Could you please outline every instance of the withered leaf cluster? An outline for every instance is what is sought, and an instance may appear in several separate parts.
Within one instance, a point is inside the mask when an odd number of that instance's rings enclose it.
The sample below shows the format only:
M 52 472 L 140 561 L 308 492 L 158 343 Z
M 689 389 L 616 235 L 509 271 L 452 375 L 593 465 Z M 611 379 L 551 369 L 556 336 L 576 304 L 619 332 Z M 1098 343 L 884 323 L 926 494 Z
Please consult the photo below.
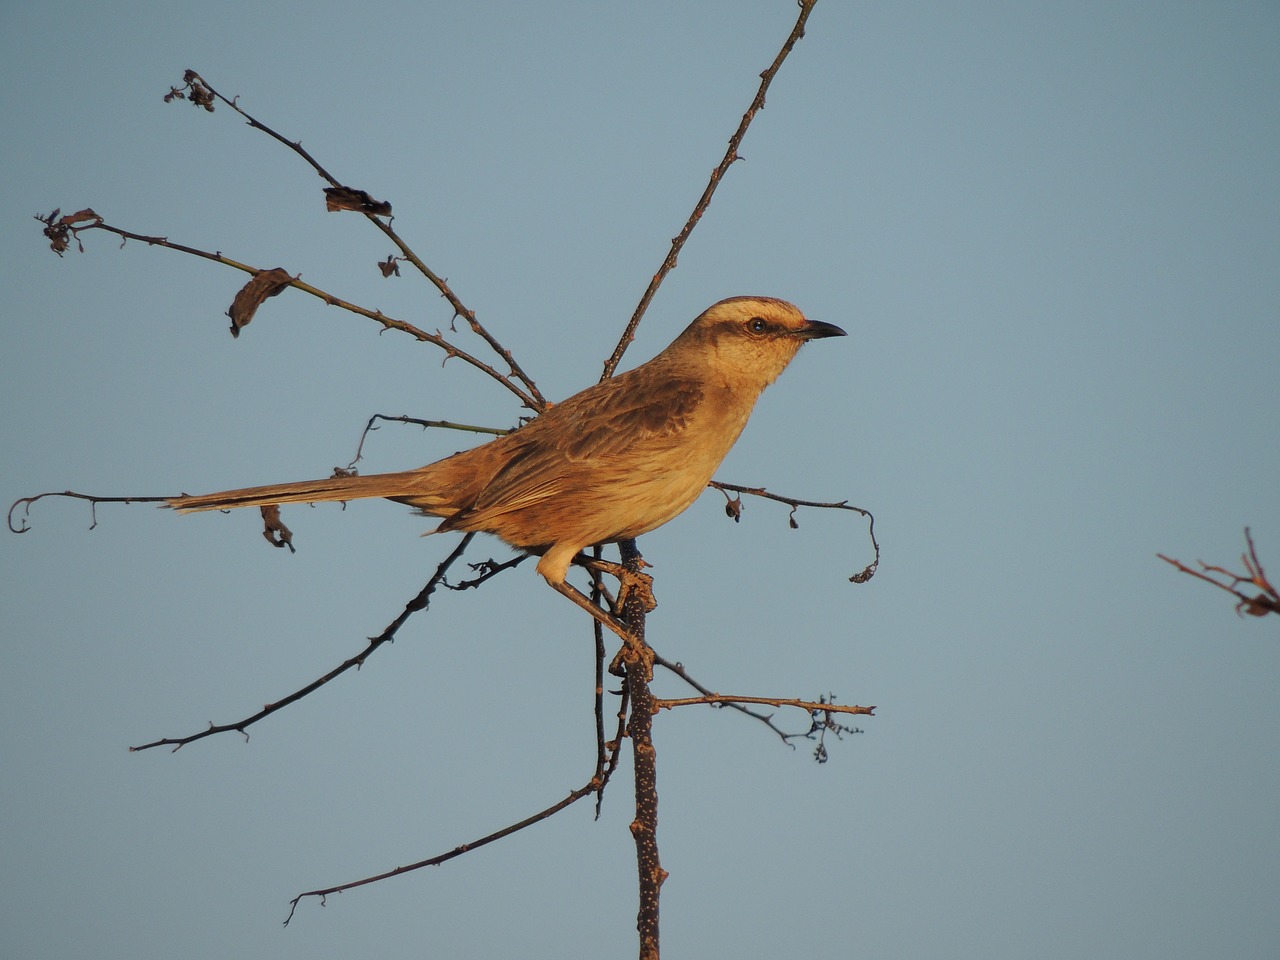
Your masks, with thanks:
M 212 90 L 205 85 L 195 71 L 188 69 L 184 74 L 184 87 L 171 86 L 170 91 L 164 95 L 164 102 L 168 103 L 177 100 L 188 100 L 195 106 L 202 107 L 208 112 L 214 112 L 215 95 Z
M 76 225 L 82 223 L 100 223 L 102 218 L 91 209 L 87 208 L 62 217 L 59 207 L 46 217 L 36 216 L 38 220 L 45 224 L 44 235 L 49 239 L 51 249 L 60 257 L 68 248 Z

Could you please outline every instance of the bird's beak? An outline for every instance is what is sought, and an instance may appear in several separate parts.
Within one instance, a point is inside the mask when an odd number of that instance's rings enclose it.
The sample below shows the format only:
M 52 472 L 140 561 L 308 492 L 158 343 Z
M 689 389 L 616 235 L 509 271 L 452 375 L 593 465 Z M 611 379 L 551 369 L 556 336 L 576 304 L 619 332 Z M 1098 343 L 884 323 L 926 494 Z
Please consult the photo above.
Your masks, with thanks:
M 807 320 L 804 326 L 795 331 L 795 335 L 803 340 L 808 340 L 840 336 L 847 336 L 846 331 L 836 325 L 822 321 Z

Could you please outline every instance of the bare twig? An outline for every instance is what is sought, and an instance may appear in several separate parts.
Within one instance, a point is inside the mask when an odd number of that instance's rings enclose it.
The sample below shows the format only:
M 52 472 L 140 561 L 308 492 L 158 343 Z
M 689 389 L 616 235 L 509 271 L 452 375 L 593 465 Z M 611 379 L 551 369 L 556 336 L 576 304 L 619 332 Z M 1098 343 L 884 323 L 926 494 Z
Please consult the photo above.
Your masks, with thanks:
M 728 498 L 727 491 L 754 496 L 790 505 L 789 525 L 795 530 L 799 525 L 795 517 L 796 510 L 801 507 L 842 510 L 857 512 L 868 519 L 868 533 L 874 552 L 873 560 L 860 571 L 849 577 L 850 582 L 865 583 L 873 577 L 880 561 L 880 549 L 874 533 L 874 516 L 867 510 L 850 504 L 846 501 L 824 502 L 799 499 L 771 493 L 763 487 L 749 487 L 713 480 L 707 485 L 723 492 L 726 497 L 726 512 L 736 523 L 740 520 L 742 509 L 741 498 Z
M 1280 614 L 1280 591 L 1268 579 L 1260 563 L 1250 531 L 1246 526 L 1244 531 L 1248 550 L 1240 559 L 1247 573 L 1243 575 L 1232 572 L 1220 566 L 1210 565 L 1198 560 L 1201 570 L 1197 571 L 1176 560 L 1162 554 L 1156 555 L 1180 571 L 1202 580 L 1230 593 L 1238 599 L 1236 610 L 1239 615 L 1264 616 L 1270 613 Z M 1251 598 L 1235 587 L 1246 583 L 1258 588 L 1261 592 Z
M 594 692 L 593 701 L 597 748 L 595 777 L 596 789 L 595 818 L 600 818 L 605 790 L 618 766 L 629 713 L 630 699 L 625 683 L 619 693 L 619 702 L 616 714 L 617 724 L 613 739 L 606 741 L 604 731 L 604 686 L 606 651 L 602 624 L 598 619 L 593 622 L 594 658 Z M 613 609 L 621 611 L 604 585 L 600 563 L 603 551 L 599 544 L 592 548 L 591 560 L 598 565 L 588 568 L 592 575 L 591 602 L 603 610 L 602 601 L 607 599 Z
M 620 745 L 620 737 L 616 738 L 611 749 L 606 745 L 604 729 L 604 677 L 606 652 L 602 624 L 597 620 L 593 620 L 594 675 L 593 712 L 595 725 L 596 753 L 595 780 L 597 784 L 595 810 L 595 816 L 598 821 L 601 813 L 604 791 L 616 763 Z M 590 601 L 600 608 L 603 597 L 602 574 L 593 570 Z M 592 548 L 592 557 L 597 561 L 601 559 L 603 551 L 599 544 Z
M 465 306 L 449 286 L 446 279 L 433 272 L 382 217 L 390 216 L 390 204 L 375 202 L 356 204 L 345 202 L 336 205 L 331 204 L 329 209 L 346 209 L 359 211 L 401 251 L 400 259 L 412 263 L 426 279 L 435 286 L 452 307 L 455 317 L 461 316 L 471 328 L 509 367 L 510 376 L 522 383 L 527 393 L 516 391 L 526 406 L 539 413 L 547 406 L 535 383 L 525 373 L 508 350 L 479 322 L 474 311 Z M 291 141 L 250 114 L 239 105 L 238 98 L 227 99 L 194 70 L 187 70 L 184 75 L 185 88 L 172 88 L 166 99 L 182 98 L 185 91 L 199 105 L 212 112 L 212 100 L 219 100 L 241 115 L 250 126 L 265 133 L 297 154 L 323 179 L 330 184 L 329 197 L 335 189 L 343 193 L 344 198 L 352 194 L 369 196 L 362 191 L 357 191 L 340 183 L 297 141 Z
M 210 723 L 208 728 L 195 734 L 177 738 L 166 738 L 129 748 L 133 753 L 161 746 L 171 746 L 174 752 L 192 742 L 224 732 L 237 731 L 248 740 L 247 728 L 270 715 L 303 698 L 352 668 L 360 668 L 377 648 L 392 640 L 398 630 L 414 613 L 427 608 L 431 595 L 443 581 L 449 567 L 461 557 L 475 535 L 469 532 L 440 565 L 421 591 L 406 604 L 402 612 L 377 637 L 371 638 L 365 649 L 306 686 L 275 702 L 265 705 L 262 710 L 239 721 L 221 725 Z
M 800 13 L 794 27 L 771 65 L 760 74 L 761 81 L 755 96 L 730 140 L 724 157 L 712 173 L 708 183 L 681 231 L 672 239 L 669 251 L 644 292 L 615 349 L 604 365 L 602 379 L 607 379 L 613 375 L 625 351 L 633 340 L 635 332 L 663 280 L 675 268 L 679 254 L 700 219 L 706 211 L 721 180 L 732 164 L 740 159 L 738 150 L 756 113 L 764 107 L 766 93 L 783 62 L 796 44 L 804 35 L 805 24 L 817 0 L 799 0 Z

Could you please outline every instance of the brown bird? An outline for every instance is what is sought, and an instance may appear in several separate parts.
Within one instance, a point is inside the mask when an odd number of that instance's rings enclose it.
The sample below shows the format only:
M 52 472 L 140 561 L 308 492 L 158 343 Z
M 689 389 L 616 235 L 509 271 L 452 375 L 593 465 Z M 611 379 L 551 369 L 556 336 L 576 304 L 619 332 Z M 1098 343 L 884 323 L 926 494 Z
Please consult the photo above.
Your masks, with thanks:
M 635 538 L 668 522 L 693 504 L 742 431 L 760 394 L 788 365 L 805 341 L 846 334 L 834 324 L 809 320 L 791 303 L 766 297 L 737 297 L 717 302 L 698 317 L 661 353 L 635 369 L 598 383 L 553 406 L 515 432 L 425 466 L 409 471 L 268 485 L 169 499 L 168 505 L 185 512 L 297 502 L 343 501 L 377 497 L 402 502 L 442 521 L 434 532 L 477 531 L 492 533 L 516 549 L 541 555 L 536 571 L 563 594 L 568 566 L 579 552 L 592 545 Z

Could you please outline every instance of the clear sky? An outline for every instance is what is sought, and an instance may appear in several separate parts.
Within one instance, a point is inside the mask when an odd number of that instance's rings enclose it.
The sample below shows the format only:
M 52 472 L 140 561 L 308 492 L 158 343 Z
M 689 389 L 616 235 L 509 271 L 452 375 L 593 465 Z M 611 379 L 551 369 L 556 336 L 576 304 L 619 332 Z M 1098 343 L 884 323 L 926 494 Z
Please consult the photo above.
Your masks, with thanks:
M 876 703 L 879 711 L 821 767 L 749 719 L 696 707 L 658 717 L 664 948 L 674 956 L 1273 958 L 1279 949 L 1280 621 L 1236 618 L 1229 597 L 1173 572 L 1155 553 L 1237 564 L 1246 524 L 1280 576 L 1280 7 L 1273 3 L 820 3 L 720 192 L 649 314 L 625 365 L 646 360 L 708 304 L 736 293 L 781 296 L 851 334 L 809 346 L 763 401 L 719 477 L 809 499 L 846 499 L 875 512 L 884 562 L 866 586 L 846 582 L 870 557 L 857 518 L 803 511 L 793 532 L 782 509 L 754 501 L 734 525 L 714 492 L 640 544 L 657 577 L 651 640 L 715 690 Z M 374 412 L 510 425 L 520 412 L 508 394 L 427 347 L 290 291 L 270 301 L 237 341 L 222 316 L 243 276 L 201 261 L 96 234 L 59 261 L 31 215 L 91 206 L 114 224 L 296 273 L 331 292 L 429 328 L 448 328 L 449 309 L 423 281 L 377 275 L 390 244 L 357 216 L 324 213 L 318 180 L 296 157 L 222 108 L 213 114 L 160 99 L 188 66 L 308 149 L 340 179 L 394 204 L 397 228 L 557 399 L 592 382 L 796 15 L 792 3 L 374 3 L 4 4 L 0 9 L 3 500 L 50 489 L 143 496 L 321 476 L 350 460 L 364 422 Z M 594 823 L 587 805 L 451 864 L 311 904 L 281 930 L 290 897 L 453 848 L 552 803 L 589 777 L 593 756 L 589 627 L 524 566 L 475 593 L 441 595 L 363 668 L 252 730 L 167 753 L 125 747 L 244 716 L 351 656 L 414 596 L 451 544 L 393 503 L 288 509 L 297 555 L 265 546 L 254 514 L 180 517 L 145 506 L 102 506 L 44 500 L 24 536 L 0 535 L 5 634 L 0 682 L 0 954 L 10 957 L 632 957 L 635 889 L 628 767 Z M 366 443 L 365 472 L 414 467 L 468 443 L 462 435 L 386 427 Z M 489 540 L 473 559 L 509 554 Z

